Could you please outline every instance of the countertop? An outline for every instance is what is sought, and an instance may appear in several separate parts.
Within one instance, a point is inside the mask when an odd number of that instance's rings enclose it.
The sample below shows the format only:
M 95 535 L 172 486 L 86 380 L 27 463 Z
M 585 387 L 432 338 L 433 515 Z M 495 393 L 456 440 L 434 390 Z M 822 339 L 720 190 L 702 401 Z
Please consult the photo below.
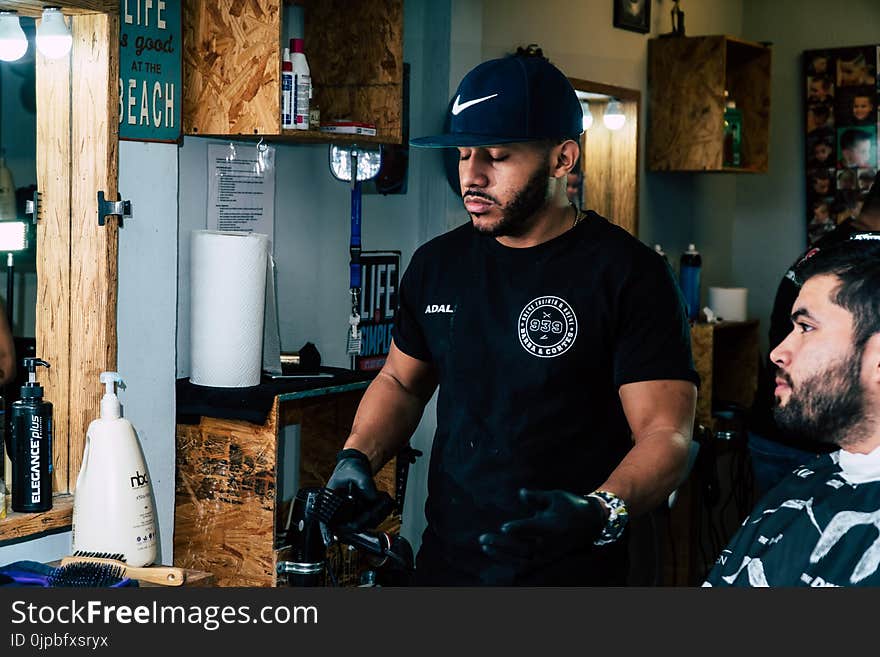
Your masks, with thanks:
M 195 424 L 201 416 L 240 420 L 260 424 L 265 422 L 276 398 L 281 402 L 365 389 L 375 376 L 377 372 L 360 372 L 339 368 L 321 367 L 316 375 L 307 375 L 296 378 L 273 379 L 264 376 L 263 381 L 257 386 L 238 388 L 222 388 L 197 385 L 190 382 L 187 377 L 176 380 L 177 424 Z

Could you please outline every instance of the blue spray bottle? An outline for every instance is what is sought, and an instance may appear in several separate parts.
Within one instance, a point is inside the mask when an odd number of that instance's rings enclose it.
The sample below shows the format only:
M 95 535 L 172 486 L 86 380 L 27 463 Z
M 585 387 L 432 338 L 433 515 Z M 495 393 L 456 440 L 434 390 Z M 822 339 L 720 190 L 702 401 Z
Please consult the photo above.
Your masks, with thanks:
M 687 250 L 681 255 L 679 276 L 681 289 L 686 302 L 688 319 L 695 322 L 698 318 L 699 314 L 701 294 L 701 255 L 696 249 L 694 244 L 689 244 Z

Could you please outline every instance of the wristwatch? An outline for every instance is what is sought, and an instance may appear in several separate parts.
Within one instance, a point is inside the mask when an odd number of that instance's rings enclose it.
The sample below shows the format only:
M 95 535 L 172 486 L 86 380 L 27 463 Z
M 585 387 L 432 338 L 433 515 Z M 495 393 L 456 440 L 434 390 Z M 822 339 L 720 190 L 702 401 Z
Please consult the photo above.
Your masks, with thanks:
M 588 498 L 592 498 L 596 499 L 608 509 L 609 513 L 608 517 L 598 537 L 594 541 L 593 545 L 600 546 L 609 544 L 618 540 L 622 535 L 628 522 L 628 511 L 625 503 L 622 498 L 611 492 L 604 490 L 597 490 L 585 496 Z

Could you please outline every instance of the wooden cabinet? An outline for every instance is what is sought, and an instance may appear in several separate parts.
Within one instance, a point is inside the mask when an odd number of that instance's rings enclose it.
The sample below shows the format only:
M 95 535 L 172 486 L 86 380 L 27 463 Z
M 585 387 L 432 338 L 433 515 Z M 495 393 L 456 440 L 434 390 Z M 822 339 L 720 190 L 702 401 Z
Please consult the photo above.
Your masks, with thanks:
M 183 0 L 183 131 L 189 135 L 249 135 L 276 136 L 303 141 L 357 140 L 363 142 L 402 143 L 402 104 L 403 76 L 402 45 L 403 15 L 402 0 L 313 0 L 303 1 L 305 48 L 313 84 L 312 103 L 320 109 L 321 120 L 346 119 L 376 124 L 377 136 L 330 135 L 316 131 L 281 130 L 281 65 L 283 18 L 282 0 L 254 0 L 244 3 L 233 0 Z
M 196 424 L 178 423 L 174 545 L 174 566 L 212 572 L 217 586 L 276 586 L 276 563 L 286 558 L 283 546 L 292 501 L 298 488 L 325 485 L 335 466 L 335 457 L 350 433 L 354 415 L 368 381 L 277 395 L 266 421 L 262 425 L 241 420 L 202 416 Z M 359 566 L 357 553 L 345 551 L 335 569 L 341 584 L 351 584 Z M 376 476 L 377 487 L 395 497 L 397 482 L 396 459 L 392 459 Z M 401 516 L 394 511 L 379 528 L 389 532 L 399 533 Z
M 768 167 L 771 49 L 766 46 L 725 36 L 655 38 L 649 41 L 649 91 L 648 168 L 653 171 L 766 172 Z M 723 166 L 725 89 L 743 113 L 741 167 Z
M 746 409 L 751 408 L 758 385 L 759 349 L 759 320 L 748 320 L 743 322 L 725 321 L 711 324 L 698 322 L 690 327 L 692 353 L 695 367 L 701 379 L 696 410 L 695 423 L 712 430 L 716 427 L 712 415 L 712 401 L 734 403 Z

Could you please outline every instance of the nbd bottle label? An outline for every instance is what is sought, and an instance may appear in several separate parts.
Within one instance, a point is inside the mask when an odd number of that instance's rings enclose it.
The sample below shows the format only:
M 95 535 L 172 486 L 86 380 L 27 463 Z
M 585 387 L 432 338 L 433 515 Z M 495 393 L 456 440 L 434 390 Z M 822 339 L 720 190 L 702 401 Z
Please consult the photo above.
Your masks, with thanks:
M 130 485 L 132 489 L 140 488 L 149 484 L 149 480 L 146 473 L 142 474 L 136 469 L 136 473 L 130 477 Z

